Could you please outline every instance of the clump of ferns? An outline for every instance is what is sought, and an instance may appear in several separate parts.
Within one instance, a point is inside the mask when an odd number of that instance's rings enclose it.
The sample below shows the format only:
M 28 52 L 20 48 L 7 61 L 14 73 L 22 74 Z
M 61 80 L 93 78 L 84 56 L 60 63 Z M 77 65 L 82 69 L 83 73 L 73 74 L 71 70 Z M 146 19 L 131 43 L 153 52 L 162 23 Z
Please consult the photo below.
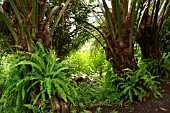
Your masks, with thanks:
M 75 96 L 76 95 L 77 95 L 75 88 L 74 82 L 70 82 L 72 81 L 65 76 L 67 75 L 66 71 L 69 67 L 66 65 L 65 61 L 61 61 L 57 58 L 56 57 L 55 52 L 51 50 L 47 53 L 41 45 L 39 45 L 39 47 L 35 49 L 35 53 L 28 53 L 28 57 L 23 56 L 24 58 L 23 60 L 22 57 L 22 55 L 16 58 L 22 59 L 22 60 L 19 61 L 14 65 L 12 67 L 8 77 L 6 87 L 3 93 L 1 100 L 4 109 L 11 106 L 16 106 L 14 110 L 17 110 L 22 108 L 25 111 L 26 107 L 30 108 L 30 106 L 39 106 L 43 105 L 48 100 L 51 104 L 51 108 L 54 110 L 59 110 L 60 108 L 60 101 L 67 103 L 68 101 L 74 104 L 74 100 L 71 96 L 74 91 Z M 58 104 L 59 108 L 54 108 L 52 104 Z M 55 103 L 54 101 L 55 98 Z

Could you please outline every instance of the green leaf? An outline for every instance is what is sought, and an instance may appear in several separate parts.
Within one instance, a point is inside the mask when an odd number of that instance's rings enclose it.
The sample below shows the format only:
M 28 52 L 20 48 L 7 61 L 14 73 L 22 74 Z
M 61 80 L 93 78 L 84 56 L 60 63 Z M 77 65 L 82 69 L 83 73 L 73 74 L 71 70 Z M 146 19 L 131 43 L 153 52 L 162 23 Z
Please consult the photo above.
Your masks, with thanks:
M 33 27 L 33 34 L 36 34 L 38 29 L 38 0 L 32 0 L 32 13 Z M 33 36 L 33 38 L 34 38 L 34 37 Z
M 40 96 L 43 91 L 41 91 L 35 98 L 33 104 L 34 106 L 36 104 Z M 45 91 L 45 90 L 44 89 L 44 91 Z
M 112 0 L 112 4 L 116 4 L 113 6 L 115 6 L 114 11 L 115 14 L 116 12 L 116 16 L 115 16 L 117 23 L 118 27 L 119 37 L 120 42 L 122 42 L 122 22 L 121 11 L 121 7 L 120 0 Z
M 89 4 L 90 3 L 94 2 L 94 0 L 89 0 Z
M 3 14 L 1 10 L 0 11 L 0 17 L 7 26 L 11 33 L 16 43 L 17 41 L 18 43 L 18 39 L 17 34 L 16 34 L 14 29 L 10 23 L 7 17 L 5 17 L 7 16 Z
M 26 92 L 25 91 L 25 85 L 23 85 L 21 90 L 22 92 L 22 100 L 24 100 Z
M 58 92 L 64 100 L 66 102 L 67 102 L 67 98 L 65 97 L 67 97 L 64 90 L 62 88 L 56 81 L 53 81 L 53 83 L 57 89 L 58 91 Z
M 109 32 L 110 30 L 112 40 L 116 39 L 115 38 L 114 27 L 113 26 L 111 17 L 109 9 L 105 1 L 106 0 L 101 0 L 103 1 L 103 5 L 105 10 L 107 23 L 109 27 Z
M 27 90 L 28 93 L 32 87 L 36 85 L 36 84 L 40 82 L 40 80 L 38 80 L 36 81 L 29 86 Z
M 132 87 L 128 86 L 123 90 L 124 94 L 126 94 L 128 90 L 131 90 L 131 88 Z
M 67 96 L 67 97 L 73 105 L 76 105 L 74 102 L 73 98 L 68 95 Z
M 34 54 L 33 53 L 32 58 L 35 58 L 36 62 L 36 64 L 39 63 L 41 67 L 41 68 L 45 70 L 46 65 L 45 64 L 44 59 L 36 54 Z
M 28 8 L 26 4 L 26 0 L 19 0 L 20 2 L 21 8 L 22 6 L 22 11 L 24 15 L 25 18 L 29 17 L 28 16 Z
M 20 106 L 21 102 L 21 91 L 20 89 L 17 93 L 16 102 L 16 106 Z
M 15 14 L 15 16 L 16 16 L 19 23 L 20 28 L 22 36 L 23 36 L 24 39 L 25 37 L 25 33 L 24 26 L 22 22 L 23 22 L 20 16 L 20 12 L 19 14 L 17 7 L 15 5 L 13 0 L 9 0 L 11 6 Z
M 37 110 L 37 107 L 30 104 L 24 104 L 23 106 L 33 110 Z
M 133 101 L 132 97 L 133 99 L 132 91 L 130 90 L 128 91 L 129 99 L 130 103 L 134 102 Z
M 24 61 L 26 60 L 22 61 L 15 65 L 14 67 L 16 67 L 20 65 L 30 65 L 37 68 L 39 71 L 43 73 L 42 68 L 38 65 L 35 63 L 31 61 Z
M 136 96 L 140 95 L 141 93 L 135 88 L 133 88 L 133 90 Z
M 45 91 L 43 91 L 42 94 L 42 98 L 43 102 L 46 102 L 45 93 Z
M 67 80 L 67 84 L 65 81 L 57 79 L 55 79 L 56 81 L 57 82 L 62 86 L 64 91 L 69 95 L 70 95 L 70 91 L 68 87 L 68 83 L 69 83 Z
M 51 79 L 49 78 L 45 78 L 45 80 L 47 91 L 49 97 L 51 100 L 51 87 L 52 89 Z
M 133 51 L 133 44 L 134 44 L 134 33 L 135 31 L 134 31 L 135 29 L 134 26 L 135 26 L 136 20 L 137 20 L 138 10 L 139 10 L 140 2 L 141 2 L 141 0 L 138 1 L 136 0 L 133 1 L 133 5 L 132 5 L 132 17 L 131 17 L 132 19 L 131 19 L 131 27 L 130 27 L 130 46 L 129 46 L 129 49 L 131 53 Z M 138 4 L 138 5 L 137 5 Z M 137 7 L 138 6 L 138 7 Z

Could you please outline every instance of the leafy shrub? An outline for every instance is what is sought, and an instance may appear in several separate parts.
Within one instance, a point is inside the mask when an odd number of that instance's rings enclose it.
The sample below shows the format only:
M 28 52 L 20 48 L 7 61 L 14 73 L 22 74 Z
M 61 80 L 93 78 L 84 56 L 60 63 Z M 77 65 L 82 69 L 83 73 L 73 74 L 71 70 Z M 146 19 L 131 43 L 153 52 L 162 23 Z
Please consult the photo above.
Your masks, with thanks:
M 166 20 L 162 30 L 161 31 L 161 35 L 160 33 L 161 37 L 161 38 L 162 43 L 161 41 L 162 46 L 161 44 L 162 48 L 161 47 L 162 51 L 163 52 L 168 53 L 170 50 L 170 17 L 169 15 L 168 18 Z M 168 14 L 170 15 L 170 13 Z
M 170 75 L 170 54 L 166 54 L 164 53 L 160 59 L 153 59 L 155 58 L 146 59 L 142 61 L 141 61 L 139 65 L 141 66 L 141 65 L 145 68 L 154 76 L 158 76 L 162 78 L 168 78 Z
M 94 51 L 89 49 L 85 51 L 81 51 L 81 50 L 74 53 L 70 56 L 69 55 L 68 59 L 70 62 L 70 64 L 74 64 L 74 67 L 72 71 L 74 74 L 75 75 L 79 76 L 80 75 L 81 77 L 81 73 L 82 73 L 89 76 L 90 77 L 96 77 L 94 76 L 99 77 L 97 76 L 102 75 L 103 69 L 106 64 L 106 60 L 104 51 L 101 47 L 99 48 L 98 48 Z
M 12 55 L 8 54 L 10 55 L 3 54 L 0 54 L 0 97 L 3 95 L 1 95 L 5 86 L 6 80 L 8 76 L 9 68 L 10 64 L 9 61 Z
M 103 98 L 103 94 L 102 96 L 104 90 L 103 90 L 104 88 L 101 82 L 99 81 L 97 82 L 84 82 L 80 83 L 77 90 L 78 96 L 79 97 L 74 98 L 76 104 L 76 108 L 77 112 L 82 111 L 88 107 L 89 106 L 91 106 L 99 104 L 101 100 L 102 102 Z
M 5 90 L 1 99 L 1 102 L 4 110 L 8 111 L 9 109 L 7 108 L 13 107 L 14 112 L 15 111 L 20 110 L 21 112 L 26 110 L 26 108 L 37 110 L 34 108 L 39 108 L 38 110 L 42 109 L 42 111 L 51 109 L 54 110 L 60 110 L 62 105 L 61 106 L 62 101 L 67 103 L 69 101 L 74 104 L 74 102 L 71 96 L 71 92 L 74 91 L 74 94 L 77 94 L 73 86 L 74 85 L 66 76 L 67 73 L 65 72 L 68 68 L 69 67 L 65 65 L 65 61 L 59 61 L 59 59 L 55 57 L 55 52 L 51 51 L 46 53 L 42 46 L 42 45 L 39 44 L 39 48 L 35 48 L 35 53 L 29 54 L 31 53 L 27 53 L 27 55 L 20 54 L 15 56 L 13 60 L 16 60 L 16 64 L 11 67 L 7 81 L 6 85 Z M 54 106 L 58 106 L 57 108 Z
M 156 98 L 160 95 L 161 95 L 157 90 L 157 86 L 155 85 L 160 83 L 156 81 L 156 77 L 151 75 L 146 69 L 142 69 L 135 71 L 134 71 L 130 69 L 124 69 L 124 74 L 123 74 L 119 76 L 116 74 L 114 74 L 111 68 L 109 70 L 105 73 L 104 82 L 103 81 L 106 90 L 105 99 L 106 97 L 106 102 L 109 103 L 115 102 L 120 105 L 124 104 L 123 103 L 123 102 L 127 102 L 130 104 L 132 103 L 134 99 L 139 99 L 141 102 L 143 98 L 149 94 L 149 92 L 152 92 Z

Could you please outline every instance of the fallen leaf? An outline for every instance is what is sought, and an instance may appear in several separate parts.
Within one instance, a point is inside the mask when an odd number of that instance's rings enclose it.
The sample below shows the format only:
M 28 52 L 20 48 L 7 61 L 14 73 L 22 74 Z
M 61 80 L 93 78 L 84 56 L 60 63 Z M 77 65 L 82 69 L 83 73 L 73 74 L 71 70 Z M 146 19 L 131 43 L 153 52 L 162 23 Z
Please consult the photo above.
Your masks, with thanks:
M 159 108 L 163 111 L 167 111 L 167 109 L 161 107 Z

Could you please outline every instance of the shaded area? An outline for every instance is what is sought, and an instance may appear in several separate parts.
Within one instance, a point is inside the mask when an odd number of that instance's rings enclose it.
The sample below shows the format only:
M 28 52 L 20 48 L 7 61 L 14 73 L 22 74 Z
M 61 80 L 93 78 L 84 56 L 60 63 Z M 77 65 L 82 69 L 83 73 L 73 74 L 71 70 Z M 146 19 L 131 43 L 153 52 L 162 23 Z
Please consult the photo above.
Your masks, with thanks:
M 119 113 L 130 113 L 128 112 L 133 113 L 170 113 L 170 80 L 163 83 L 159 86 L 159 90 L 163 97 L 164 98 L 159 97 L 161 98 L 155 99 L 152 95 L 148 100 L 141 102 L 137 101 L 133 103 L 130 109 L 129 108 L 125 106 L 121 107 L 115 105 L 113 106 L 100 106 L 102 109 L 102 113 L 109 113 L 115 110 L 116 111 Z M 93 107 L 88 110 L 92 112 L 93 113 L 95 113 L 97 108 L 98 107 Z

